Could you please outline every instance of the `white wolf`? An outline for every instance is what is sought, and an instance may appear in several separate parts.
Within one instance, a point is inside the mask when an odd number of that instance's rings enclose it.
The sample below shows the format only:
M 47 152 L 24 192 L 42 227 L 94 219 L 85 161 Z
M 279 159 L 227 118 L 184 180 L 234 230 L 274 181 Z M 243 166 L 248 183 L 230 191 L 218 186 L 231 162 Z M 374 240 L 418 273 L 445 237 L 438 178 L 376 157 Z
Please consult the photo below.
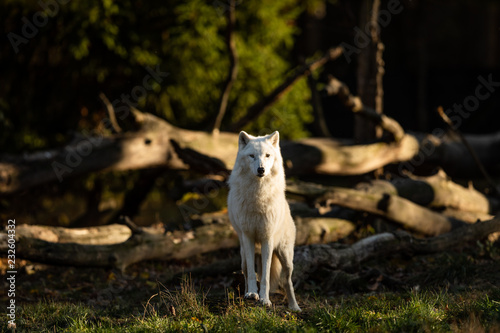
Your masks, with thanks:
M 269 292 L 280 286 L 285 289 L 289 308 L 295 311 L 301 311 L 296 301 L 291 279 L 293 268 L 293 259 L 296 230 L 285 195 L 285 177 L 282 157 L 279 146 L 279 135 L 277 131 L 269 135 L 261 137 L 254 137 L 243 131 L 239 135 L 239 148 L 235 164 L 229 180 L 228 211 L 230 220 L 239 237 L 241 247 L 242 269 L 245 275 L 245 298 L 258 300 L 265 305 L 270 306 Z M 255 244 L 261 244 L 262 268 L 261 272 L 260 293 L 257 295 L 257 288 L 255 268 Z

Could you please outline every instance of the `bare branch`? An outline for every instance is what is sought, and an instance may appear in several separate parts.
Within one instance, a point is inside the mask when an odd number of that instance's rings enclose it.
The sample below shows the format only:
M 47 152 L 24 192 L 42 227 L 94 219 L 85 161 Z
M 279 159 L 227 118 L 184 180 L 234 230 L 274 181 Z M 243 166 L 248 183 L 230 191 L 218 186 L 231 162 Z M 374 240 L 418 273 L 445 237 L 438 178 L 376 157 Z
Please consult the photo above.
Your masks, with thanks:
M 454 133 L 458 136 L 465 147 L 466 147 L 473 159 L 480 171 L 492 188 L 496 195 L 500 195 L 500 189 L 490 176 L 486 170 L 484 166 L 477 155 L 475 151 L 464 136 L 458 129 L 454 127 L 451 120 L 443 110 L 442 105 L 437 108 L 438 113 L 442 119 Z
M 313 108 L 314 118 L 314 126 L 319 135 L 326 137 L 331 137 L 331 134 L 327 126 L 323 108 L 321 102 L 321 97 L 316 87 L 316 81 L 313 77 L 313 75 L 309 75 L 307 78 L 309 87 L 311 92 L 311 103 Z
M 331 60 L 335 60 L 341 55 L 343 51 L 342 47 L 338 47 L 328 50 L 324 56 L 308 64 L 306 64 L 297 69 L 294 74 L 286 79 L 280 86 L 276 87 L 273 91 L 248 109 L 246 115 L 236 122 L 231 128 L 232 131 L 238 131 L 255 119 L 271 106 L 274 103 L 290 90 L 294 83 L 304 76 L 308 75 L 313 71 L 321 67 Z
M 229 51 L 230 59 L 230 67 L 229 71 L 228 76 L 225 83 L 225 88 L 221 96 L 220 106 L 214 125 L 212 129 L 212 134 L 219 133 L 220 127 L 224 116 L 226 112 L 229 98 L 232 87 L 237 77 L 238 69 L 238 57 L 234 37 L 234 30 L 236 18 L 235 17 L 235 0 L 229 0 L 229 4 L 227 12 L 227 25 L 226 38 L 227 46 Z
M 361 115 L 369 119 L 386 131 L 392 134 L 396 142 L 398 142 L 404 137 L 405 133 L 403 129 L 397 121 L 383 114 L 379 113 L 375 110 L 363 104 L 360 97 L 352 95 L 347 85 L 330 75 L 328 84 L 325 89 L 328 95 L 337 95 L 339 99 L 344 105 L 347 108 L 353 112 Z
M 122 132 L 122 130 L 119 125 L 117 121 L 113 105 L 111 103 L 104 93 L 101 92 L 99 95 L 100 98 L 106 107 L 108 114 L 109 119 L 113 129 L 116 133 L 118 133 Z

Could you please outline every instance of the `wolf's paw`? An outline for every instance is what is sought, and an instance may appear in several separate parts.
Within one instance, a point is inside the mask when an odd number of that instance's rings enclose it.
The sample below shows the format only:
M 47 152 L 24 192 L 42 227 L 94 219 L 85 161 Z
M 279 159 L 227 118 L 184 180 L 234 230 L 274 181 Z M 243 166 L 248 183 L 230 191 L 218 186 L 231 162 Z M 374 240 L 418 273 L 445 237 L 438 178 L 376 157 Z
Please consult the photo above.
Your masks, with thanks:
M 300 312 L 302 311 L 300 307 L 296 304 L 292 304 L 294 305 L 290 305 L 288 306 L 291 311 Z
M 244 297 L 245 299 L 258 300 L 259 300 L 259 297 L 257 293 L 251 292 L 247 292 Z
M 260 299 L 259 302 L 261 305 L 269 307 L 272 305 L 271 301 L 268 299 Z

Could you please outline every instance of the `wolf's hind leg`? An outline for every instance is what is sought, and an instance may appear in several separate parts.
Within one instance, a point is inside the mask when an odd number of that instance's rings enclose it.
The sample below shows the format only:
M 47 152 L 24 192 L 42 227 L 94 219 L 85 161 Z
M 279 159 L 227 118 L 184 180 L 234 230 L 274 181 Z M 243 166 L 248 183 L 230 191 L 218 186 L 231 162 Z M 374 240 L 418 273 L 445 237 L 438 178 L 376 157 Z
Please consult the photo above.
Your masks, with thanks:
M 288 302 L 288 306 L 291 310 L 296 311 L 301 311 L 301 310 L 297 303 L 294 292 L 292 280 L 293 264 L 293 260 L 294 248 L 293 243 L 285 248 L 279 248 L 275 251 L 281 263 L 282 267 L 282 275 L 284 279 L 284 287 L 286 294 Z

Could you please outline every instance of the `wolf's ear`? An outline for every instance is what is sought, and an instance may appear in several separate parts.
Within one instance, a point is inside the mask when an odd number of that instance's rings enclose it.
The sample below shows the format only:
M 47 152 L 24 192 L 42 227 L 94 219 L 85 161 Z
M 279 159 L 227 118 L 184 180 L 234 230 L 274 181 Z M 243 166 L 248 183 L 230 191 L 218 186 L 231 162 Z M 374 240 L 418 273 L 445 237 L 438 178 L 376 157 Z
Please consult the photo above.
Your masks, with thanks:
M 238 143 L 239 145 L 239 149 L 241 149 L 245 147 L 251 139 L 251 136 L 247 133 L 245 131 L 241 131 L 239 135 L 239 139 Z
M 269 135 L 267 140 L 276 148 L 279 148 L 279 133 L 280 132 L 276 131 Z

